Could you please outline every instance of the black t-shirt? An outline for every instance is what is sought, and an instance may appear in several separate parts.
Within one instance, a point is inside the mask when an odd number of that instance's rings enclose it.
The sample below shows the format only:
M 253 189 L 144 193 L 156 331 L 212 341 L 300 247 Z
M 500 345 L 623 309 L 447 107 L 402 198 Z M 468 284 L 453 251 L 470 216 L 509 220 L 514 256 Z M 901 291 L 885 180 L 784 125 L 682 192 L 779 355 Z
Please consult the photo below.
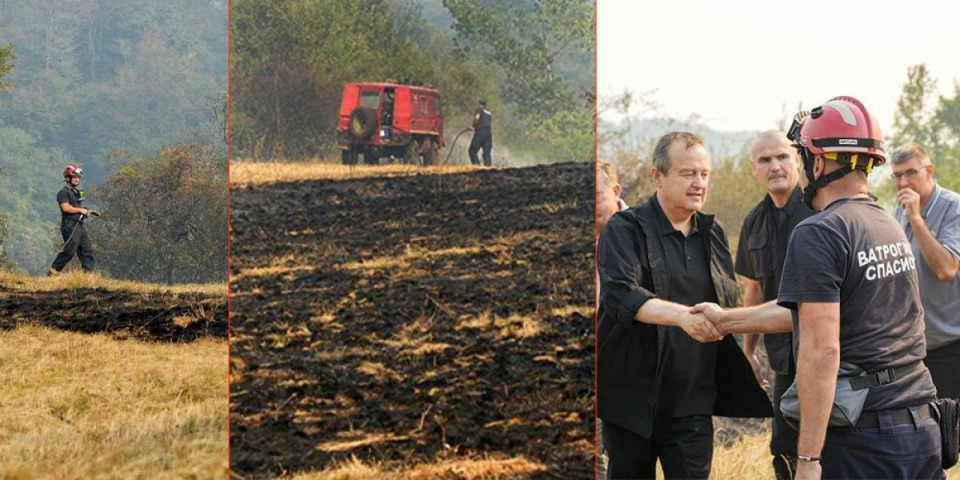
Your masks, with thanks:
M 82 207 L 83 196 L 83 192 L 80 190 L 68 185 L 63 187 L 57 194 L 57 203 L 58 207 L 63 203 L 67 203 L 72 206 L 78 208 Z M 78 213 L 70 214 L 64 213 L 61 209 L 61 222 L 70 221 L 78 221 L 82 215 Z
M 668 373 L 659 376 L 658 416 L 674 417 L 709 414 L 713 412 L 717 390 L 716 379 L 717 342 L 701 343 L 693 339 L 679 327 L 664 328 L 665 345 L 660 358 L 660 370 Z M 717 298 L 710 273 L 706 247 L 708 233 L 701 232 L 694 215 L 691 230 L 686 237 L 672 226 L 657 203 L 657 218 L 664 255 L 664 262 L 668 267 L 670 300 L 683 305 L 694 305 L 701 302 L 716 302 Z
M 856 365 L 870 373 L 891 367 L 900 367 L 923 359 L 925 355 L 924 323 L 918 288 L 915 260 L 903 231 L 892 217 L 871 198 L 840 199 L 794 228 L 789 245 L 779 292 L 779 305 L 796 310 L 797 302 L 840 302 L 840 363 Z M 893 383 L 872 387 L 864 408 L 868 411 L 922 403 L 933 398 L 935 390 L 927 369 L 920 369 Z
M 492 113 L 485 108 L 478 108 L 475 112 L 475 119 L 479 116 L 475 123 L 474 128 L 477 133 L 483 133 L 487 134 L 491 133 L 492 119 Z
M 736 273 L 753 280 L 759 281 L 762 288 L 764 302 L 777 299 L 783 265 L 790 234 L 795 226 L 815 212 L 802 202 L 802 189 L 796 188 L 784 208 L 777 208 L 769 194 L 749 212 L 742 227 L 736 257 Z M 773 371 L 781 375 L 792 375 L 795 370 L 792 351 L 792 335 L 788 333 L 782 334 L 764 334 L 764 342 Z

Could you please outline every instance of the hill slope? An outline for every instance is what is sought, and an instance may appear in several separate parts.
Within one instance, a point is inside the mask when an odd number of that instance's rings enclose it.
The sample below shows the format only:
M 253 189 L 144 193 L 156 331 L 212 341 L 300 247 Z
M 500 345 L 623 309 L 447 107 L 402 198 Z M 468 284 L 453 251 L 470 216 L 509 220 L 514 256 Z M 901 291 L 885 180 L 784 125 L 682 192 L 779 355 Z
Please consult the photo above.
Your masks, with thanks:
M 224 287 L 168 287 L 112 281 L 95 275 L 71 274 L 56 278 L 30 278 L 0 272 L 0 463 L 0 478 L 51 478 L 74 479 L 103 478 L 225 478 L 227 466 L 227 392 L 226 297 Z
M 231 287 L 231 466 L 245 478 L 334 469 L 355 457 L 382 470 L 373 476 L 409 476 L 429 464 L 442 465 L 425 475 L 470 478 L 455 461 L 500 460 L 503 472 L 530 477 L 586 478 L 593 472 L 593 164 L 556 164 L 536 167 L 430 174 L 440 170 L 421 170 L 405 176 L 307 180 L 259 184 L 233 177 Z

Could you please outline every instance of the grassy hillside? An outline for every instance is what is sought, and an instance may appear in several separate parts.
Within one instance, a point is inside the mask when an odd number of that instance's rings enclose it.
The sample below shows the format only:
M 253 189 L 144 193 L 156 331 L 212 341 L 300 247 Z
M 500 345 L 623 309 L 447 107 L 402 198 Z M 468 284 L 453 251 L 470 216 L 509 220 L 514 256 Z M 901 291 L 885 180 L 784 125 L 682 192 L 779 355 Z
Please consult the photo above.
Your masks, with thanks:
M 33 278 L 0 273 L 0 479 L 172 478 L 226 478 L 227 461 L 227 386 L 226 297 L 224 285 L 169 288 L 109 280 L 95 275 L 69 274 L 55 278 Z

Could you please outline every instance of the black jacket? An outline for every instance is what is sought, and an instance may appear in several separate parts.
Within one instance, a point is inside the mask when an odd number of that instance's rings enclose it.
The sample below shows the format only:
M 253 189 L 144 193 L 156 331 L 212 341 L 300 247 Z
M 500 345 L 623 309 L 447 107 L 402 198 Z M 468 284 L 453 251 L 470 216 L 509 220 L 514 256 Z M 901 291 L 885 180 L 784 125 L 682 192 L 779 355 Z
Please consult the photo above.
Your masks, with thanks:
M 634 317 L 641 306 L 650 298 L 670 299 L 667 272 L 656 217 L 659 205 L 652 196 L 646 203 L 613 215 L 604 230 L 598 248 L 598 266 L 601 283 L 601 299 L 598 330 L 598 417 L 648 438 L 651 436 L 656 410 L 660 352 L 664 344 L 664 327 L 637 322 Z M 750 366 L 733 336 L 728 334 L 719 346 L 716 366 L 717 396 L 713 415 L 735 417 L 772 417 L 772 407 L 766 394 L 758 384 Z M 738 306 L 739 290 L 736 283 L 731 255 L 723 228 L 711 215 L 696 213 L 698 224 L 706 243 L 704 251 L 708 252 L 711 276 L 719 303 L 725 307 Z

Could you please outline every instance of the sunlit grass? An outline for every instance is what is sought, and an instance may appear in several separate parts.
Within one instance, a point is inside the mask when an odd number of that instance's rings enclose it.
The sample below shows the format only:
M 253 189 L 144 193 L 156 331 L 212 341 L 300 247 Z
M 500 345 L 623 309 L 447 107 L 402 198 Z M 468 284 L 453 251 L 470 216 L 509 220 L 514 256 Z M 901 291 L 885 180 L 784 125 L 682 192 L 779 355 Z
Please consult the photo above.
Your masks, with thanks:
M 458 329 L 464 329 L 497 330 L 499 338 L 528 338 L 537 336 L 548 331 L 549 327 L 539 314 L 527 315 L 512 315 L 504 317 L 498 316 L 487 311 L 475 316 L 462 316 L 458 321 Z
M 117 340 L 109 336 L 64 332 L 40 326 L 23 325 L 0 334 L 0 478 L 36 479 L 141 478 L 225 478 L 227 465 L 227 341 L 204 339 L 186 344 L 150 343 Z
M 227 284 L 185 284 L 168 286 L 155 284 L 113 279 L 98 273 L 85 273 L 81 271 L 69 271 L 53 277 L 32 277 L 27 275 L 0 270 L 0 285 L 13 290 L 32 291 L 52 291 L 82 288 L 100 288 L 137 293 L 173 293 L 177 294 L 190 293 L 198 293 L 212 295 L 227 296 Z
M 710 478 L 715 480 L 728 479 L 766 479 L 775 478 L 771 462 L 772 458 L 769 452 L 769 434 L 762 435 L 748 436 L 737 442 L 731 448 L 715 447 Z M 956 466 L 947 471 L 947 480 L 960 480 L 960 466 Z M 658 478 L 663 478 L 661 473 Z
M 402 479 L 423 480 L 443 480 L 447 479 L 470 480 L 525 478 L 533 474 L 548 470 L 545 465 L 520 456 L 511 458 L 455 459 L 445 460 L 430 464 L 414 465 L 400 468 L 386 469 L 379 465 L 365 463 L 354 457 L 335 466 L 321 471 L 300 474 L 290 477 L 294 480 L 398 480 Z
M 358 165 L 350 166 L 337 163 L 326 163 L 318 161 L 282 161 L 257 162 L 241 159 L 235 159 L 230 161 L 230 184 L 235 186 L 252 185 L 280 182 L 326 179 L 337 180 L 346 179 L 444 173 L 460 173 L 474 171 L 479 168 L 471 165 L 454 165 L 420 166 L 396 164 L 382 165 Z

